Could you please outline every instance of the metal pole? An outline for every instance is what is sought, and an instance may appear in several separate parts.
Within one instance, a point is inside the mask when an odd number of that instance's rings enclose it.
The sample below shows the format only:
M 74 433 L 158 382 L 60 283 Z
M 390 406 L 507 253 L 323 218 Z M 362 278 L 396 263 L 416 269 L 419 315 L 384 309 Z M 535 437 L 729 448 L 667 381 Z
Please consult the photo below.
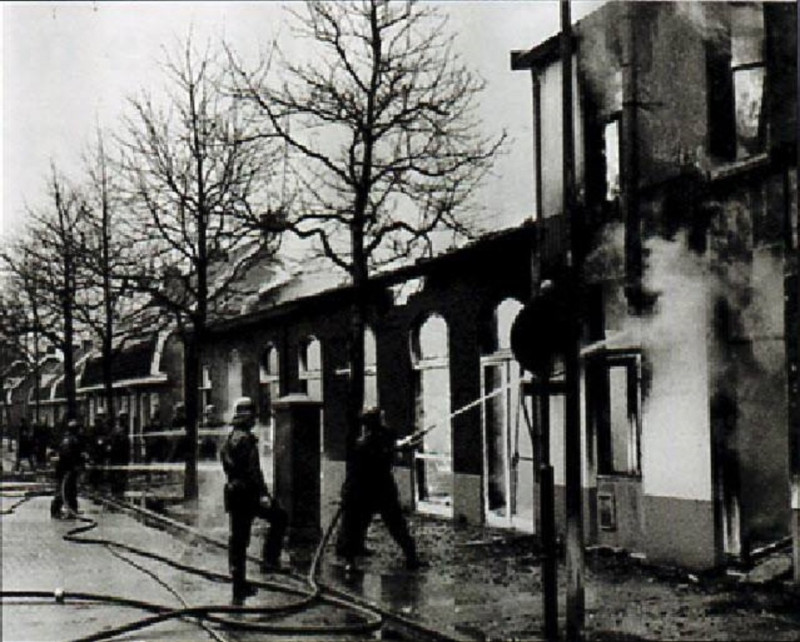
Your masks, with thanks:
M 566 526 L 566 562 L 567 584 L 566 609 L 566 639 L 572 642 L 583 640 L 584 616 L 584 560 L 583 555 L 581 430 L 580 417 L 578 292 L 577 286 L 578 268 L 578 224 L 575 203 L 575 154 L 573 133 L 572 50 L 572 37 L 570 5 L 568 0 L 561 0 L 561 29 L 560 44 L 562 79 L 563 187 L 563 201 L 564 215 L 569 217 L 570 239 L 567 286 L 569 331 L 565 356 L 566 399 L 565 436 Z
M 554 505 L 554 483 L 553 468 L 549 459 L 550 428 L 549 405 L 549 394 L 545 388 L 539 395 L 540 443 L 541 462 L 539 471 L 540 493 L 540 518 L 543 553 L 542 575 L 543 589 L 543 612 L 544 622 L 543 633 L 546 640 L 558 640 L 558 620 L 557 557 Z

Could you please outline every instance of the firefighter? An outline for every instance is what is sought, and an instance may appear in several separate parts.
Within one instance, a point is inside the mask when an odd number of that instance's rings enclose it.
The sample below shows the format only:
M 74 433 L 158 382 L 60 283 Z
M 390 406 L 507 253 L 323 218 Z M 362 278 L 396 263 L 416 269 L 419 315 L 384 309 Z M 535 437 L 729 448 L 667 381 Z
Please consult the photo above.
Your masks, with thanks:
M 257 440 L 251 431 L 255 423 L 255 409 L 251 398 L 245 397 L 236 400 L 232 428 L 220 450 L 220 457 L 227 479 L 224 496 L 225 508 L 229 515 L 230 532 L 229 541 L 229 565 L 233 587 L 233 605 L 242 606 L 246 597 L 254 595 L 256 590 L 246 582 L 246 553 L 249 544 L 252 524 L 256 516 L 268 521 L 270 525 L 268 533 L 264 541 L 262 555 L 262 571 L 268 572 L 280 570 L 280 557 L 287 524 L 287 514 L 271 496 L 264 479 L 259 460 Z
M 78 514 L 77 487 L 77 478 L 83 463 L 84 458 L 81 446 L 79 433 L 80 429 L 79 423 L 72 418 L 67 424 L 66 431 L 58 450 L 58 461 L 56 465 L 56 486 L 54 498 L 51 504 L 51 516 L 59 519 L 62 515 L 62 508 L 65 503 L 71 514 Z
M 376 408 L 369 408 L 362 411 L 361 419 L 363 434 L 356 442 L 342 491 L 342 524 L 336 553 L 345 560 L 347 573 L 355 570 L 355 556 L 369 554 L 365 546 L 365 537 L 373 516 L 379 513 L 388 530 L 405 555 L 407 569 L 414 570 L 426 565 L 418 558 L 415 544 L 402 511 L 397 488 L 392 472 L 395 454 L 399 447 L 393 431 L 385 425 L 381 411 Z

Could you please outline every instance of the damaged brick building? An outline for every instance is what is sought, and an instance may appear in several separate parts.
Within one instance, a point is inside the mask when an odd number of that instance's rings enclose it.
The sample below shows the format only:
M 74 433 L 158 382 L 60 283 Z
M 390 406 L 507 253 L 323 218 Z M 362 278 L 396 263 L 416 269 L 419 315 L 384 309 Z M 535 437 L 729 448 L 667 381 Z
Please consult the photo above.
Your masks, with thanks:
M 588 539 L 638 552 L 653 560 L 706 568 L 731 558 L 746 559 L 753 548 L 787 535 L 790 523 L 790 450 L 796 437 L 797 351 L 797 124 L 796 7 L 789 3 L 647 3 L 609 3 L 576 25 L 574 45 L 576 168 L 585 291 L 590 292 L 582 345 L 585 403 L 585 511 Z M 512 68 L 530 70 L 534 94 L 539 212 L 545 220 L 562 218 L 560 66 L 557 36 L 529 51 L 512 53 Z M 552 234 L 546 245 L 567 245 Z
M 793 3 L 609 2 L 575 25 L 573 58 L 578 241 L 582 280 L 581 395 L 585 543 L 621 547 L 653 561 L 703 568 L 747 558 L 754 549 L 789 535 L 800 504 L 792 518 L 791 477 L 798 474 L 797 159 L 797 66 L 796 9 Z M 562 115 L 559 47 L 557 35 L 527 51 L 511 53 L 511 68 L 528 71 L 531 79 L 536 220 L 488 235 L 470 245 L 372 278 L 366 338 L 366 403 L 379 403 L 400 434 L 429 427 L 421 449 L 397 463 L 396 472 L 404 503 L 413 510 L 460 520 L 538 533 L 538 412 L 521 385 L 528 379 L 509 348 L 512 323 L 545 278 L 557 281 L 570 245 L 568 213 L 562 209 Z M 201 406 L 214 406 L 224 421 L 230 419 L 235 399 L 246 394 L 257 400 L 263 443 L 273 442 L 275 400 L 298 393 L 320 403 L 322 459 L 319 474 L 321 524 L 332 514 L 344 476 L 348 380 L 347 341 L 352 290 L 307 272 L 265 284 L 247 312 L 211 326 L 203 356 Z M 181 386 L 180 349 L 173 336 L 163 354 L 154 342 L 136 377 L 129 403 L 145 423 L 159 404 L 162 424 L 171 422 Z M 557 520 L 564 527 L 564 397 L 551 395 L 549 457 L 555 466 Z M 81 393 L 99 395 L 96 375 Z
M 574 38 L 576 170 L 584 303 L 581 355 L 585 543 L 622 547 L 652 560 L 700 568 L 747 557 L 754 548 L 788 535 L 790 527 L 790 442 L 797 355 L 796 278 L 797 228 L 796 117 L 796 17 L 793 4 L 660 3 L 609 3 L 577 24 Z M 560 66 L 556 36 L 529 51 L 512 53 L 512 68 L 529 70 L 532 78 L 537 222 L 486 237 L 468 247 L 374 278 L 366 344 L 368 401 L 379 402 L 401 433 L 432 426 L 421 451 L 402 462 L 396 471 L 405 502 L 416 511 L 537 532 L 537 430 L 532 403 L 519 394 L 524 375 L 509 348 L 510 325 L 541 279 L 557 275 L 567 251 L 567 216 L 562 212 Z M 332 512 L 344 474 L 345 410 L 348 370 L 346 343 L 350 289 L 336 286 L 307 295 L 286 285 L 264 296 L 254 312 L 215 326 L 207 359 L 209 399 L 225 412 L 240 393 L 258 397 L 263 421 L 270 422 L 270 404 L 278 396 L 301 392 L 321 402 L 323 519 Z M 564 524 L 564 399 L 551 396 L 550 460 L 555 464 L 557 518 Z

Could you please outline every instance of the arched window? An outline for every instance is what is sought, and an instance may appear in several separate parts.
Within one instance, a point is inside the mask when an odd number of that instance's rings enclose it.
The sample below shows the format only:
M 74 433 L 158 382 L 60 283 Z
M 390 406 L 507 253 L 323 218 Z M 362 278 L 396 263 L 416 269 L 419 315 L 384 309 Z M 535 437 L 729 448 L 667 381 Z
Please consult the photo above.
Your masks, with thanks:
M 200 402 L 201 410 L 207 408 L 211 403 L 212 382 L 210 372 L 210 367 L 207 365 L 202 365 L 201 369 Z
M 509 298 L 502 301 L 497 307 L 494 315 L 497 338 L 497 345 L 499 350 L 510 350 L 510 344 L 511 328 L 513 323 L 523 306 L 518 300 Z
M 310 398 L 315 400 L 322 401 L 323 390 L 322 389 L 322 365 L 321 344 L 319 340 L 314 337 L 309 337 L 301 343 L 299 353 L 299 378 L 301 387 Z
M 241 356 L 238 350 L 234 349 L 230 353 L 228 364 L 227 383 L 227 389 L 228 409 L 227 418 L 232 418 L 234 410 L 234 405 L 237 399 L 243 396 L 242 367 L 242 363 Z
M 364 407 L 379 406 L 377 379 L 377 366 L 376 343 L 375 335 L 371 328 L 365 326 L 364 339 L 365 371 L 364 392 Z
M 437 314 L 432 314 L 424 320 L 412 335 L 412 361 L 415 372 L 416 401 L 415 424 L 416 430 L 431 429 L 424 436 L 421 448 L 414 452 L 414 485 L 417 507 L 420 511 L 452 515 L 452 436 L 450 412 L 450 386 L 448 326 L 445 320 Z
M 280 396 L 280 368 L 279 353 L 277 347 L 272 344 L 268 344 L 262 355 L 259 366 L 259 388 L 258 411 L 259 424 L 266 427 L 266 442 L 271 445 L 274 434 L 274 416 L 271 404 Z
M 511 327 L 522 306 L 518 300 L 507 298 L 499 303 L 485 319 L 481 332 L 482 341 L 481 371 L 482 407 L 485 516 L 489 525 L 515 527 L 531 531 L 534 527 L 533 480 L 533 445 L 527 419 L 533 417 L 533 408 L 520 392 L 522 371 L 510 350 Z M 522 408 L 521 403 L 527 403 L 527 408 Z
M 373 331 L 369 326 L 365 326 L 364 335 L 364 407 L 374 407 L 379 405 L 379 401 L 377 379 L 377 352 L 375 335 Z M 344 376 L 349 378 L 351 374 L 351 369 L 348 361 L 344 366 L 335 370 L 336 376 Z

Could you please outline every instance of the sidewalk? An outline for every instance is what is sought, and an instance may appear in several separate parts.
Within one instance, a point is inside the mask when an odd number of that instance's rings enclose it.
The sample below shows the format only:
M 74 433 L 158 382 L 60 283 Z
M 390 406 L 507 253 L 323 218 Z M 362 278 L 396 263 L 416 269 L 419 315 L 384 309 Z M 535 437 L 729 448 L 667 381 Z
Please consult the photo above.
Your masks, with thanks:
M 73 593 L 92 593 L 152 602 L 174 608 L 189 605 L 230 605 L 230 583 L 213 581 L 125 551 L 115 555 L 109 547 L 92 543 L 79 544 L 63 540 L 63 534 L 83 524 L 77 520 L 52 520 L 49 515 L 50 496 L 31 498 L 2 518 L 2 591 L 45 591 L 54 595 L 45 599 L 4 599 L 2 610 L 2 640 L 24 642 L 74 639 L 138 620 L 151 614 L 141 610 L 99 603 L 76 602 L 68 597 Z M 125 513 L 115 512 L 82 497 L 80 507 L 84 515 L 97 521 L 99 527 L 86 533 L 85 537 L 106 539 L 153 552 L 185 564 L 227 575 L 226 553 L 195 539 L 175 536 L 159 528 L 151 527 Z M 216 627 L 213 635 L 192 621 L 169 620 L 119 639 L 156 640 L 194 640 L 211 639 L 246 642 L 265 639 L 264 633 Z M 293 627 L 342 625 L 356 623 L 354 610 L 318 602 L 313 606 L 269 622 Z M 305 583 L 287 576 L 261 575 L 253 563 L 249 575 L 251 580 L 269 581 L 291 588 L 294 592 L 263 588 L 248 601 L 248 606 L 277 606 L 298 602 L 297 591 L 309 592 Z M 19 482 L 3 483 L 2 509 L 6 509 L 20 498 L 12 496 L 22 490 Z M 280 635 L 279 639 L 319 642 L 330 639 L 329 634 Z M 372 633 L 354 633 L 335 638 L 345 640 L 374 640 Z M 67 595 L 66 603 L 59 603 L 54 597 L 58 588 Z M 234 615 L 229 617 L 255 620 L 252 616 Z M 121 556 L 134 561 L 139 568 L 129 565 Z

